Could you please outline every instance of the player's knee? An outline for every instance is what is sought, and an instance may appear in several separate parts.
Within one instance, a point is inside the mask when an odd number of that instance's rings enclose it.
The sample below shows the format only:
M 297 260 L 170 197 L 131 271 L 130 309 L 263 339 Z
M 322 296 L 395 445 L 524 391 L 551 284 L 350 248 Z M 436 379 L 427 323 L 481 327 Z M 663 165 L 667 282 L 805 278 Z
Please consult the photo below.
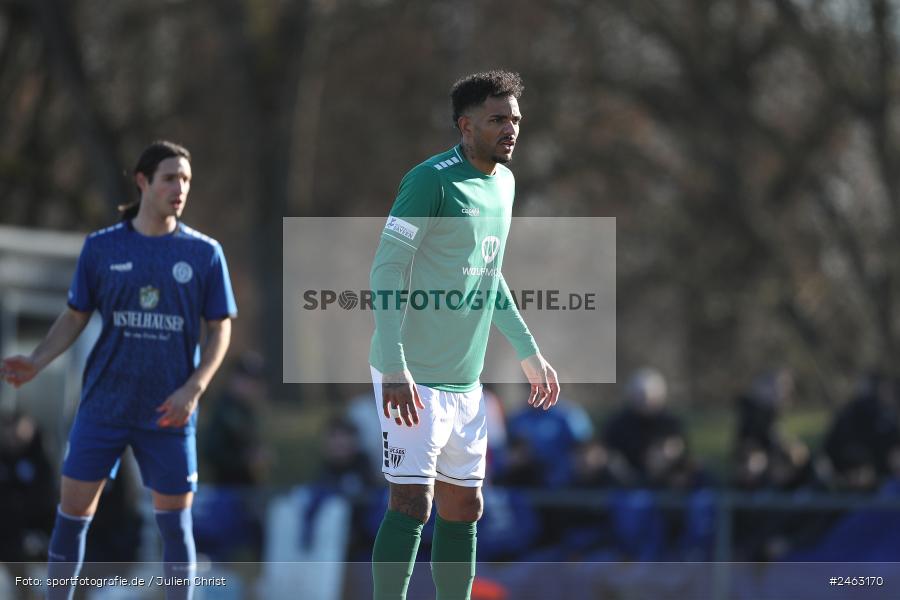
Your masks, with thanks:
M 79 518 L 88 518 L 93 516 L 97 509 L 101 492 L 106 481 L 91 482 L 76 480 L 63 476 L 61 482 L 59 509 L 66 515 Z
M 447 496 L 439 498 L 440 516 L 446 520 L 457 522 L 474 522 L 479 520 L 483 513 L 484 506 L 482 493 L 478 490 L 476 494 L 459 494 L 451 496 Z
M 92 518 L 96 511 L 98 503 L 95 498 L 87 496 L 69 493 L 63 493 L 60 498 L 59 509 L 64 515 L 77 518 Z
M 483 497 L 479 490 L 478 494 L 468 500 L 461 508 L 461 516 L 460 521 L 471 522 L 477 521 L 482 517 L 484 507 Z
M 183 509 L 172 511 L 156 511 L 155 516 L 162 537 L 165 543 L 170 541 L 179 542 L 192 542 L 193 538 L 192 516 L 190 509 Z
M 87 505 L 69 502 L 68 503 L 60 501 L 59 506 L 59 510 L 66 516 L 73 518 L 92 518 L 96 511 L 96 507 L 92 505 Z
M 429 485 L 411 484 L 398 484 L 390 483 L 390 492 L 389 509 L 407 515 L 424 523 L 428 521 L 431 512 L 433 500 L 433 487 Z

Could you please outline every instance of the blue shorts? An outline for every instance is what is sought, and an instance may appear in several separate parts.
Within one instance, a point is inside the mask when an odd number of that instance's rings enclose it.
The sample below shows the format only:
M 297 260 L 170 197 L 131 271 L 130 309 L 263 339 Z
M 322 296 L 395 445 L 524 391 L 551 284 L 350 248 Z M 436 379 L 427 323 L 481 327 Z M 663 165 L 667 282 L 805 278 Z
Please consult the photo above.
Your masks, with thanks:
M 145 486 L 161 494 L 176 495 L 197 491 L 197 469 L 196 438 L 194 433 L 174 432 L 147 430 L 124 426 L 105 425 L 88 422 L 78 415 L 70 433 L 62 470 L 62 474 L 70 478 L 83 481 L 97 481 L 108 478 L 114 479 L 118 470 L 121 456 L 127 446 L 131 447 L 140 469 L 142 480 Z

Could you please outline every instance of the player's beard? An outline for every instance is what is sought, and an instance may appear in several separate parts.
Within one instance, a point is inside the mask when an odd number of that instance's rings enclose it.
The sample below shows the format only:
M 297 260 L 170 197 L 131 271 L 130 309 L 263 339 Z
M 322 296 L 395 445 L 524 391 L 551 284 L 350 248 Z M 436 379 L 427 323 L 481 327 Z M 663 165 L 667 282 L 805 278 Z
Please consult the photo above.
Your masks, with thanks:
M 495 151 L 493 148 L 492 151 L 491 160 L 495 162 L 495 163 L 504 164 L 511 162 L 515 147 L 513 147 L 508 155 L 495 153 Z M 497 145 L 499 145 L 501 141 L 497 141 Z M 508 139 L 507 137 L 502 139 Z
M 505 164 L 510 162 L 512 158 L 512 153 L 508 156 L 502 155 L 497 153 L 497 145 L 499 145 L 499 141 L 492 143 L 476 137 L 474 146 L 474 150 L 477 156 L 482 157 L 489 157 L 492 162 L 501 164 Z

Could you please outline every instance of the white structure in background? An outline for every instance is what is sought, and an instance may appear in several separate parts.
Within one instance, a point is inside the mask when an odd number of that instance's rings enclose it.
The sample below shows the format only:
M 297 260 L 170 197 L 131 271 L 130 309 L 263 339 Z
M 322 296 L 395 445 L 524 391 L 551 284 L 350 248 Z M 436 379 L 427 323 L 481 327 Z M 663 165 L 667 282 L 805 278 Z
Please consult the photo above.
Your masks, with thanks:
M 263 571 L 259 583 L 259 598 L 306 598 L 320 600 L 340 600 L 342 593 L 344 563 L 351 519 L 351 507 L 348 501 L 338 496 L 331 496 L 321 501 L 312 518 L 306 519 L 312 502 L 316 502 L 315 493 L 309 488 L 299 487 L 286 494 L 272 500 L 267 515 Z
M 56 318 L 66 306 L 68 289 L 84 239 L 85 234 L 0 226 L 0 356 L 30 352 L 42 339 Z M 70 424 L 79 400 L 83 366 L 101 328 L 100 318 L 95 314 L 88 326 L 70 350 L 55 361 L 31 383 L 18 390 L 6 385 L 0 386 L 0 410 L 10 411 L 19 408 L 32 415 L 43 429 L 50 456 L 60 459 Z

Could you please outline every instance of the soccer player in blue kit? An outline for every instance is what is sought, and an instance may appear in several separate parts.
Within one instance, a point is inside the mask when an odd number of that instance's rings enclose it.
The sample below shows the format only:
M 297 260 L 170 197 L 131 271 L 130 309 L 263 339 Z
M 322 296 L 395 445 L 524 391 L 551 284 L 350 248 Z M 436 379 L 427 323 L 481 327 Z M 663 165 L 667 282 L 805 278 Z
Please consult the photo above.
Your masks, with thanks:
M 186 202 L 192 177 L 189 151 L 176 144 L 157 140 L 143 151 L 133 173 L 141 197 L 137 203 L 124 208 L 121 222 L 88 235 L 81 252 L 68 297 L 68 305 L 32 354 L 4 359 L 0 371 L 4 380 L 17 387 L 31 380 L 79 336 L 95 309 L 102 315 L 102 332 L 88 358 L 84 373 L 81 401 L 70 435 L 62 469 L 61 498 L 49 549 L 49 578 L 71 578 L 78 575 L 83 559 L 87 531 L 107 478 L 115 477 L 122 452 L 130 445 L 138 463 L 144 485 L 150 489 L 163 545 L 167 599 L 191 598 L 196 557 L 190 511 L 197 480 L 195 431 L 197 402 L 222 362 L 230 341 L 231 321 L 237 312 L 225 259 L 219 243 L 179 222 Z M 72 585 L 48 586 L 48 598 L 71 598 L 75 590 Z M 202 355 L 199 346 L 203 321 L 207 330 Z

